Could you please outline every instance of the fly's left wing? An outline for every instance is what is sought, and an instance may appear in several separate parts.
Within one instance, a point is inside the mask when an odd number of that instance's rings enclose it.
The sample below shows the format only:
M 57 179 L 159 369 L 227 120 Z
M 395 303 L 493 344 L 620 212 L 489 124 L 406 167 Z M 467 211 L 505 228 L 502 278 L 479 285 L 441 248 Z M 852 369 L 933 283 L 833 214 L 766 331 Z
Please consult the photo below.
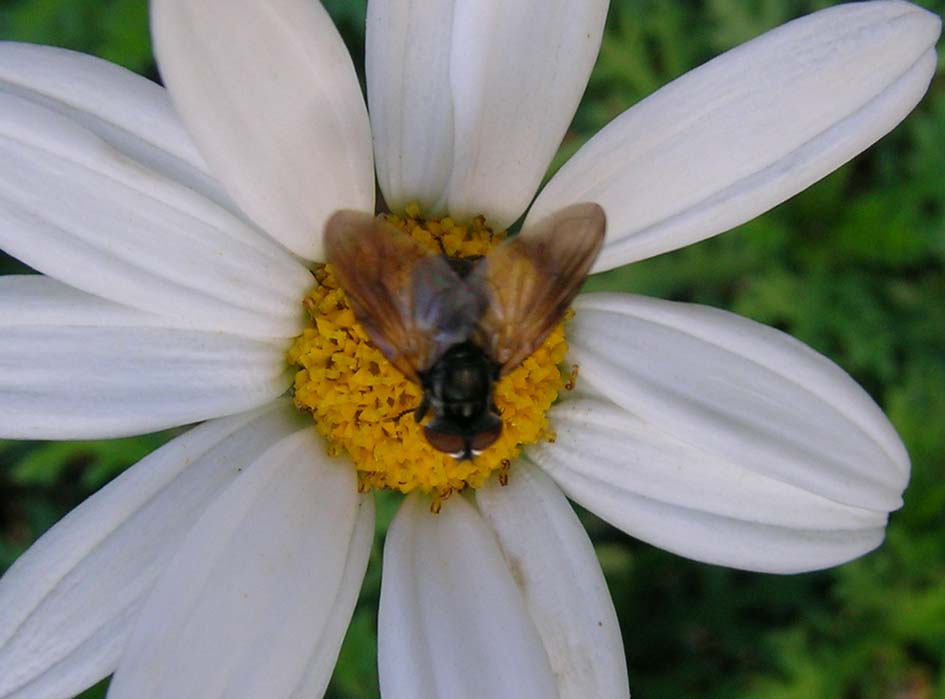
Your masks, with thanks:
M 500 373 L 504 375 L 516 367 L 538 348 L 550 332 L 560 321 L 573 300 L 596 259 L 604 240 L 606 221 L 603 209 L 595 203 L 582 203 L 564 208 L 490 252 L 467 277 L 468 282 L 487 297 L 488 303 L 473 338 L 501 367 Z
M 401 231 L 369 214 L 353 211 L 339 211 L 326 223 L 325 238 L 326 257 L 358 320 L 370 338 L 388 360 L 410 379 L 419 384 L 419 374 L 429 369 L 450 346 L 469 338 L 482 314 L 485 298 L 456 274 L 444 258 L 427 250 Z

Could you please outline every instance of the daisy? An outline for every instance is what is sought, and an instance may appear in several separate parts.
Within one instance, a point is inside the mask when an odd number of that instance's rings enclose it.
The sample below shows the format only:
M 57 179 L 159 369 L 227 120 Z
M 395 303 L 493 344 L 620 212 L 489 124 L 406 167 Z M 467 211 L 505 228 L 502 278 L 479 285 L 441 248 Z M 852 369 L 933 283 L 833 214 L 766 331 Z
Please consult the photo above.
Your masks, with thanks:
M 627 673 L 616 616 L 592 548 L 565 496 L 638 538 L 694 559 L 751 570 L 788 573 L 834 566 L 876 548 L 908 478 L 909 459 L 894 430 L 869 396 L 832 362 L 779 332 L 716 309 L 618 294 L 588 294 L 577 302 L 573 319 L 496 387 L 505 439 L 471 463 L 432 453 L 412 418 L 393 419 L 420 396 L 365 338 L 323 260 L 323 224 L 338 209 L 375 212 L 375 173 L 395 226 L 453 255 L 481 254 L 528 209 L 524 229 L 570 204 L 595 201 L 607 212 L 607 238 L 595 270 L 610 269 L 716 235 L 774 206 L 841 165 L 896 125 L 923 96 L 935 68 L 939 18 L 896 0 L 841 5 L 786 24 L 685 75 L 619 116 L 580 150 L 530 203 L 572 117 L 598 51 L 608 3 L 371 1 L 367 22 L 367 106 L 349 57 L 324 8 L 310 0 L 153 0 L 151 30 L 166 90 L 107 62 L 58 49 L 16 44 L 0 45 L 0 247 L 46 275 L 0 278 L 0 436 L 16 439 L 86 439 L 132 435 L 204 421 L 137 464 L 73 511 L 26 552 L 0 581 L 0 698 L 67 698 L 114 672 L 109 697 L 309 697 L 324 693 L 365 572 L 374 528 L 372 490 L 384 487 L 408 493 L 386 538 L 379 626 L 380 679 L 384 699 L 488 697 L 628 697 Z M 579 367 L 579 377 L 559 373 L 561 363 Z

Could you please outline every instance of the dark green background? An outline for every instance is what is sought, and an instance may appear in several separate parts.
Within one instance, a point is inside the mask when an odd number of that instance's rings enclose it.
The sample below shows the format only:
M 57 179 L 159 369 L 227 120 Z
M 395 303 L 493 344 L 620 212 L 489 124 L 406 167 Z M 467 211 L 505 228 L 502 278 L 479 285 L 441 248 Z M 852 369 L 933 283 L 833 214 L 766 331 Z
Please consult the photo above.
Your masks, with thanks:
M 884 406 L 909 448 L 915 468 L 903 510 L 894 514 L 885 546 L 864 559 L 828 572 L 786 577 L 743 573 L 690 562 L 635 541 L 582 513 L 596 545 L 620 616 L 634 696 L 649 699 L 695 697 L 788 699 L 829 698 L 945 699 L 945 229 L 945 86 L 940 71 L 921 107 L 897 130 L 863 156 L 798 197 L 736 231 L 675 253 L 608 273 L 589 282 L 594 289 L 617 289 L 720 306 L 784 329 L 840 363 Z M 617 114 L 664 83 L 709 58 L 788 19 L 832 3 L 791 0 L 672 2 L 613 0 L 601 54 L 586 95 L 557 163 Z M 48 527 L 84 497 L 167 438 L 161 435 L 105 442 L 79 443 L 0 442 L 0 571 Z M 96 54 L 156 79 L 147 32 L 145 0 L 0 0 L 0 38 L 60 45 Z M 376 697 L 375 617 L 380 575 L 380 537 L 329 697 Z M 362 69 L 364 0 L 326 1 Z M 397 499 L 381 497 L 378 530 L 385 528 Z M 0 273 L 25 271 L 18 263 L 0 255 Z M 942 15 L 945 0 L 920 3 Z M 86 696 L 103 696 L 102 686 Z

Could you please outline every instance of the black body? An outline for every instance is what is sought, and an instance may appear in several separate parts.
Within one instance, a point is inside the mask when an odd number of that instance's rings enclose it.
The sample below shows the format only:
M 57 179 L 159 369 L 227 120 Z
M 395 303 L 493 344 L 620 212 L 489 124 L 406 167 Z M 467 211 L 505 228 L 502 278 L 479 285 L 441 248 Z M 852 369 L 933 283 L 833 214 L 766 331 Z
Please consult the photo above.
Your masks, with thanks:
M 426 372 L 420 374 L 424 398 L 415 415 L 418 422 L 432 409 L 434 417 L 425 428 L 426 437 L 436 449 L 449 453 L 459 460 L 470 459 L 495 442 L 501 432 L 502 422 L 493 401 L 493 386 L 499 375 L 500 367 L 478 346 L 469 340 L 450 347 Z
M 469 460 L 493 443 L 501 433 L 502 423 L 492 398 L 494 382 L 498 379 L 500 366 L 490 358 L 482 348 L 468 340 L 452 345 L 426 372 L 420 373 L 421 385 L 424 391 L 423 401 L 414 415 L 419 423 L 431 409 L 434 417 L 425 428 L 425 434 L 432 445 L 440 451 L 445 451 L 460 460 Z M 461 279 L 465 279 L 481 257 L 455 258 L 443 255 L 449 266 Z

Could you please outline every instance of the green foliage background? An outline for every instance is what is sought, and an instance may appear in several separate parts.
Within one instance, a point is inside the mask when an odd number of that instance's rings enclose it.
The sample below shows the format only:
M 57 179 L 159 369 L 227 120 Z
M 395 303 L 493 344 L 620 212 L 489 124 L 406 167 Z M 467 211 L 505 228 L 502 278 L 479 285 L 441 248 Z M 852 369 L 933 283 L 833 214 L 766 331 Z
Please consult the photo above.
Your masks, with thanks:
M 633 540 L 582 512 L 596 545 L 620 616 L 634 696 L 652 699 L 688 697 L 790 699 L 945 699 L 945 208 L 945 82 L 940 72 L 921 106 L 902 126 L 863 156 L 788 203 L 727 235 L 594 278 L 589 285 L 720 306 L 788 331 L 841 364 L 884 406 L 911 451 L 914 470 L 904 509 L 893 516 L 886 545 L 868 557 L 828 572 L 786 577 L 743 573 L 690 562 Z M 666 82 L 711 57 L 782 22 L 832 3 L 801 0 L 712 0 L 696 1 L 613 0 L 602 50 L 583 103 L 559 155 L 558 163 L 614 116 Z M 35 538 L 90 493 L 169 437 L 165 434 L 105 442 L 62 443 L 0 442 L 0 570 L 8 566 Z M 150 50 L 145 0 L 0 0 L 0 37 L 69 47 L 101 56 L 156 79 L 157 75 Z M 336 698 L 377 697 L 375 619 L 380 577 L 380 535 L 364 589 L 328 695 Z M 362 68 L 365 0 L 325 0 Z M 395 497 L 380 498 L 378 530 L 381 535 L 396 506 Z M 0 274 L 26 271 L 20 264 L 0 254 Z M 945 0 L 924 0 L 921 4 L 943 15 Z M 104 684 L 83 696 L 103 697 Z

